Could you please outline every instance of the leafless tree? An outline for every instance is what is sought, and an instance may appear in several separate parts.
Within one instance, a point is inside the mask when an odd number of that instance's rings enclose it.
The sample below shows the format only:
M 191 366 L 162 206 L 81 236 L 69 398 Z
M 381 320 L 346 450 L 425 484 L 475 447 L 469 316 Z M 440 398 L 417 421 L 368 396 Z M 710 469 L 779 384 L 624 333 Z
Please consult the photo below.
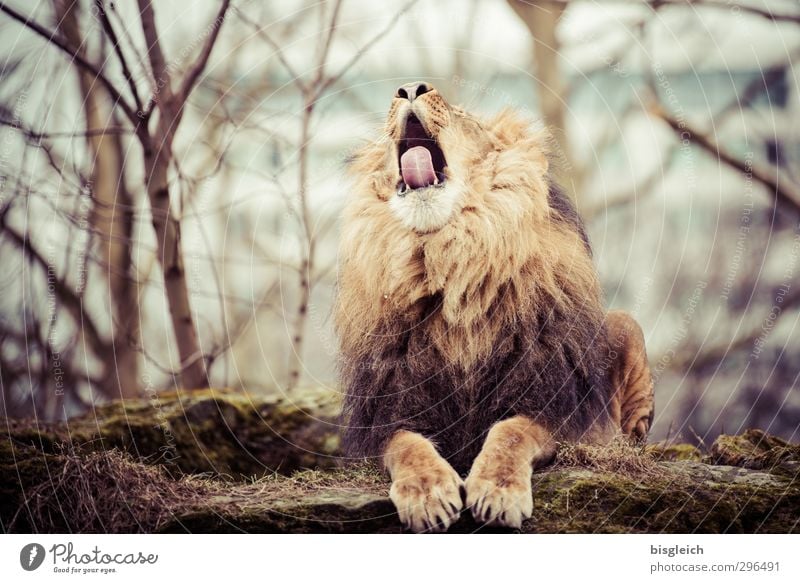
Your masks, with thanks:
M 100 22 L 101 40 L 111 51 L 123 73 L 124 82 L 121 86 L 110 78 L 102 65 L 89 56 L 85 48 L 87 40 L 81 30 L 81 9 L 78 1 L 58 0 L 54 3 L 57 27 L 51 29 L 5 3 L 0 4 L 0 11 L 37 35 L 55 49 L 66 55 L 77 70 L 87 128 L 85 134 L 92 156 L 89 183 L 92 202 L 91 229 L 101 248 L 116 325 L 109 351 L 98 353 L 100 359 L 117 361 L 115 368 L 120 396 L 131 396 L 142 392 L 137 372 L 138 319 L 138 297 L 136 287 L 130 285 L 131 216 L 134 201 L 126 183 L 130 157 L 124 154 L 121 132 L 112 131 L 120 127 L 136 139 L 141 152 L 147 197 L 174 335 L 181 364 L 175 374 L 178 384 L 189 388 L 207 385 L 205 360 L 201 352 L 186 279 L 181 242 L 181 220 L 175 207 L 176 197 L 171 191 L 169 174 L 174 165 L 173 143 L 180 126 L 189 96 L 203 74 L 229 8 L 230 0 L 222 0 L 218 10 L 188 68 L 182 71 L 179 63 L 168 63 L 162 49 L 153 5 L 145 0 L 139 3 L 140 27 L 147 44 L 148 71 L 145 79 L 135 79 L 131 73 L 134 48 L 121 42 L 119 22 L 115 26 L 110 15 L 115 9 L 112 4 L 97 0 L 92 11 Z
M 762 269 L 770 256 L 785 250 L 797 233 L 797 219 L 800 215 L 800 183 L 780 159 L 769 162 L 756 155 L 744 158 L 721 143 L 709 129 L 722 128 L 728 119 L 752 108 L 754 102 L 782 80 L 792 65 L 791 59 L 762 72 L 745 87 L 729 97 L 729 105 L 704 122 L 673 112 L 651 71 L 644 71 L 637 82 L 631 79 L 632 106 L 626 111 L 646 115 L 675 135 L 659 158 L 663 161 L 653 174 L 600 200 L 585 200 L 584 190 L 594 169 L 576 160 L 565 123 L 565 112 L 569 102 L 568 82 L 560 64 L 560 52 L 564 46 L 559 34 L 561 18 L 571 4 L 580 4 L 580 0 L 509 1 L 509 5 L 530 31 L 533 43 L 532 76 L 541 115 L 554 134 L 559 157 L 566 162 L 565 180 L 585 219 L 592 223 L 605 220 L 608 216 L 627 212 L 662 186 L 666 175 L 675 167 L 676 151 L 690 148 L 740 176 L 740 189 L 764 192 L 764 198 L 755 201 L 756 211 L 741 218 L 742 209 L 724 209 L 718 238 L 735 241 L 740 220 L 746 222 L 747 245 L 738 244 L 735 260 L 742 266 L 730 274 L 731 253 L 714 245 L 715 260 L 710 260 L 702 281 L 734 288 L 724 293 L 743 300 L 727 301 L 721 314 L 711 323 L 702 318 L 689 318 L 688 328 L 668 353 L 651 355 L 659 373 L 669 373 L 682 387 L 676 409 L 677 426 L 690 437 L 720 430 L 722 414 L 709 415 L 708 387 L 724 377 L 726 369 L 738 369 L 769 395 L 786 387 L 775 384 L 775 377 L 796 386 L 798 380 L 784 374 L 764 375 L 763 359 L 752 358 L 764 338 L 766 324 L 775 328 L 779 319 L 796 317 L 799 295 Z M 651 14 L 629 24 L 630 41 L 616 54 L 602 59 L 609 72 L 621 80 L 652 59 L 646 52 L 648 23 L 657 18 L 661 11 L 683 12 L 688 23 L 697 16 L 696 9 L 724 10 L 744 18 L 761 19 L 784 27 L 800 25 L 800 14 L 749 3 L 709 0 L 644 2 Z M 697 273 L 691 274 L 691 266 L 675 265 L 670 302 L 686 302 L 686 294 L 697 282 Z M 772 363 L 773 370 L 784 370 L 793 357 L 784 350 L 774 350 L 761 347 L 778 360 Z M 614 141 L 601 138 L 593 147 L 601 160 L 603 149 Z M 751 391 L 727 400 L 740 405 L 753 395 Z M 764 397 L 756 400 L 762 408 L 775 399 Z M 695 66 L 705 57 L 697 54 Z M 679 313 L 686 305 L 674 305 Z M 713 323 L 715 331 L 706 329 Z
M 267 27 L 258 23 L 239 8 L 235 11 L 239 18 L 255 32 L 256 36 L 275 52 L 287 75 L 299 94 L 302 105 L 300 115 L 299 134 L 297 138 L 295 158 L 297 171 L 296 196 L 285 198 L 289 212 L 299 219 L 299 244 L 302 251 L 297 271 L 299 295 L 292 323 L 290 358 L 287 388 L 291 389 L 300 382 L 303 366 L 303 353 L 310 302 L 314 280 L 318 277 L 316 251 L 320 233 L 314 230 L 315 221 L 309 202 L 309 159 L 312 137 L 311 128 L 318 111 L 318 104 L 328 90 L 346 75 L 372 46 L 378 42 L 417 1 L 412 0 L 402 5 L 392 18 L 343 64 L 332 70 L 329 61 L 330 51 L 337 29 L 343 1 L 335 0 L 328 11 L 325 4 L 320 4 L 320 21 L 325 22 L 316 47 L 314 63 L 308 74 L 297 72 L 284 55 L 281 44 L 267 32 Z

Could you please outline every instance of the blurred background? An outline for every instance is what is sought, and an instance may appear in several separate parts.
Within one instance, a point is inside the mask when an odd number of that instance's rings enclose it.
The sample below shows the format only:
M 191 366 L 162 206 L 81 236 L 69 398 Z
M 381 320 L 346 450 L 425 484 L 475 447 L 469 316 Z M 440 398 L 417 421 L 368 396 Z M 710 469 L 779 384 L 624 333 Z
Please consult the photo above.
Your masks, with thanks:
M 652 440 L 673 437 L 707 444 L 718 434 L 755 426 L 793 440 L 800 430 L 800 87 L 794 65 L 800 57 L 800 5 L 794 0 L 611 1 L 425 0 L 375 3 L 364 0 L 264 3 L 245 0 L 193 2 L 80 0 L 22 1 L 0 2 L 0 415 L 63 419 L 111 399 L 146 397 L 177 387 L 230 387 L 253 394 L 287 393 L 306 385 L 336 388 L 336 343 L 330 315 L 336 280 L 338 216 L 349 186 L 342 171 L 350 152 L 378 134 L 396 86 L 419 78 L 431 82 L 451 101 L 479 114 L 510 106 L 549 126 L 555 136 L 557 173 L 587 223 L 609 306 L 630 310 L 644 327 L 656 385 L 656 417 Z

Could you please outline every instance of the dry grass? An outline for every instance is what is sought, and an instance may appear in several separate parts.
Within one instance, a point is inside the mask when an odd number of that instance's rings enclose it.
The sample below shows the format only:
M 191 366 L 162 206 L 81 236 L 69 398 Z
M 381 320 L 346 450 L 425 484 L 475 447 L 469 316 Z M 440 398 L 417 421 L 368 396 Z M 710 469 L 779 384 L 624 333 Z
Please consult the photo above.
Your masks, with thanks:
M 73 451 L 59 454 L 63 464 L 58 472 L 50 475 L 50 479 L 39 484 L 27 494 L 27 509 L 32 525 L 61 525 L 66 532 L 151 532 L 159 528 L 176 510 L 198 504 L 209 494 L 211 481 L 200 477 L 188 477 L 177 480 L 171 478 L 163 467 L 146 465 L 133 461 L 128 455 L 116 450 L 80 454 Z M 20 508 L 15 521 L 24 510 Z
M 141 464 L 122 451 L 87 452 L 66 450 L 58 454 L 59 466 L 52 466 L 50 476 L 27 492 L 27 504 L 18 513 L 11 527 L 26 514 L 32 525 L 44 525 L 61 532 L 155 532 L 183 515 L 202 511 L 222 515 L 265 510 L 278 501 L 292 500 L 305 501 L 316 495 L 346 493 L 366 493 L 385 494 L 389 485 L 384 474 L 372 465 L 352 466 L 344 470 L 306 471 L 287 477 L 276 474 L 249 481 L 226 481 L 218 477 L 171 475 L 165 466 Z M 664 469 L 640 447 L 619 439 L 606 446 L 564 444 L 559 450 L 556 467 L 583 468 L 637 478 L 664 475 Z
M 36 525 L 46 525 L 48 530 L 61 532 L 142 533 L 157 531 L 181 515 L 201 511 L 223 515 L 232 515 L 243 511 L 265 509 L 278 500 L 305 500 L 314 494 L 351 492 L 386 492 L 388 486 L 382 474 L 370 465 L 339 471 L 303 471 L 289 478 L 276 474 L 244 482 L 234 482 L 208 476 L 172 476 L 164 466 L 142 464 L 121 451 L 85 452 L 66 449 L 55 457 L 48 478 L 26 492 L 26 504 L 19 509 L 10 526 L 10 530 L 25 529 L 22 523 L 27 519 L 36 531 Z
M 559 449 L 556 462 L 557 467 L 569 467 L 585 468 L 603 472 L 614 473 L 629 477 L 656 476 L 664 475 L 665 471 L 652 456 L 646 453 L 643 446 L 631 444 L 629 440 L 621 436 L 606 445 L 572 444 L 562 444 Z

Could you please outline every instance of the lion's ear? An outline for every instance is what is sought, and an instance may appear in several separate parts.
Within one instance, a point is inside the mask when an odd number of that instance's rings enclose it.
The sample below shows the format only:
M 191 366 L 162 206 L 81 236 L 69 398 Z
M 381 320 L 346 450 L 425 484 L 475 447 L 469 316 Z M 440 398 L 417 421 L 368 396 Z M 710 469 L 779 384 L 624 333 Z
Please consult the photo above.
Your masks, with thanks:
M 549 171 L 549 155 L 551 149 L 549 134 L 544 126 L 536 120 L 528 117 L 510 108 L 506 108 L 486 122 L 486 126 L 494 138 L 496 147 L 501 151 L 501 156 L 509 167 L 522 160 L 535 163 L 536 171 L 542 175 L 546 175 Z
M 487 126 L 499 142 L 506 146 L 511 146 L 523 141 L 530 140 L 532 132 L 534 132 L 532 120 L 526 118 L 512 108 L 505 108 L 488 121 Z

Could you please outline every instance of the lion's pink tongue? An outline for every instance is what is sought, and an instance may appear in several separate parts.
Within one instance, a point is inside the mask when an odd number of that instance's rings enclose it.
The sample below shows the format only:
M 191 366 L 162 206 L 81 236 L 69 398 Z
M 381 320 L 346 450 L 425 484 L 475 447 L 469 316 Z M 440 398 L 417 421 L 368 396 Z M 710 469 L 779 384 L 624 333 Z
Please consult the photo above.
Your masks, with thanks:
M 400 162 L 402 176 L 405 183 L 412 189 L 433 185 L 436 177 L 432 162 L 430 151 L 421 145 L 408 149 L 401 157 Z

